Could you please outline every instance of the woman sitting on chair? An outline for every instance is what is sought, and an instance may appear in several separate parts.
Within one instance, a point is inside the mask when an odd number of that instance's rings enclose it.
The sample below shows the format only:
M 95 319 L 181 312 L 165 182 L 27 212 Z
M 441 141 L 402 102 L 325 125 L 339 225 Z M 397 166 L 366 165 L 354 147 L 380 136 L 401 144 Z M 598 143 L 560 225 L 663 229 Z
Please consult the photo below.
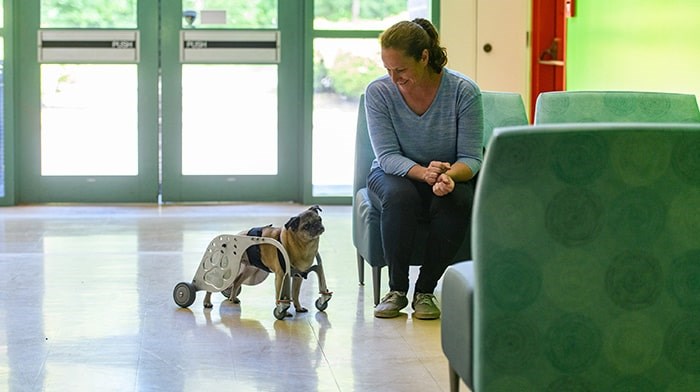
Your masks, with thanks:
M 366 89 L 366 111 L 370 138 L 376 157 L 368 176 L 368 188 L 371 201 L 381 212 L 381 232 L 384 255 L 388 265 L 390 291 L 375 308 L 374 316 L 384 318 L 396 317 L 408 304 L 410 259 L 415 247 L 425 247 L 426 260 L 422 263 L 413 296 L 414 317 L 420 319 L 435 319 L 441 316 L 433 294 L 438 281 L 458 251 L 470 226 L 475 177 L 482 163 L 483 112 L 480 89 L 472 79 L 444 67 L 447 61 L 445 48 L 441 47 L 436 29 L 428 20 L 419 18 L 412 21 L 398 22 L 383 32 L 380 38 L 382 61 L 388 73 L 370 83 Z M 429 233 L 426 243 L 415 243 L 415 234 L 419 219 L 428 219 Z

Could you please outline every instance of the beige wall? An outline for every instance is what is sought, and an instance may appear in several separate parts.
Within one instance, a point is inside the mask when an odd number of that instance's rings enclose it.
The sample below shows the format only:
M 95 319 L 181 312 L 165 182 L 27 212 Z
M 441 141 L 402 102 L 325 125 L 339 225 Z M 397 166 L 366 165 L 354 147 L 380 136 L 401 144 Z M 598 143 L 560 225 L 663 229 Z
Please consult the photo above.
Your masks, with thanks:
M 441 0 L 440 31 L 443 46 L 447 47 L 448 59 L 448 67 L 473 77 L 476 73 L 476 42 L 477 31 L 476 8 L 476 0 Z
M 529 104 L 530 74 L 530 50 L 527 40 L 530 28 L 530 14 L 531 2 L 527 0 L 441 0 L 440 31 L 443 44 L 448 50 L 448 67 L 461 72 L 473 78 L 483 90 L 516 92 L 521 94 L 527 108 Z M 487 43 L 493 44 L 494 50 L 488 54 L 483 51 L 482 46 Z

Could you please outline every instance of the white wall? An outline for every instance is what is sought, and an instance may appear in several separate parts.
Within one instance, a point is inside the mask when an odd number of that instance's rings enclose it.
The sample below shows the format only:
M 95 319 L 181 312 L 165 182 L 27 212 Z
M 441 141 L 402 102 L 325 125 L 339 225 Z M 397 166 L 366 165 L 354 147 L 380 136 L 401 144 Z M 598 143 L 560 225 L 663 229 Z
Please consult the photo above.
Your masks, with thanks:
M 530 73 L 530 49 L 526 38 L 530 28 L 530 0 L 441 0 L 440 31 L 443 45 L 447 48 L 449 68 L 457 70 L 473 78 L 483 90 L 516 92 L 521 93 L 526 109 L 529 105 Z M 486 43 L 492 44 L 493 50 L 489 53 L 484 52 L 483 47 Z

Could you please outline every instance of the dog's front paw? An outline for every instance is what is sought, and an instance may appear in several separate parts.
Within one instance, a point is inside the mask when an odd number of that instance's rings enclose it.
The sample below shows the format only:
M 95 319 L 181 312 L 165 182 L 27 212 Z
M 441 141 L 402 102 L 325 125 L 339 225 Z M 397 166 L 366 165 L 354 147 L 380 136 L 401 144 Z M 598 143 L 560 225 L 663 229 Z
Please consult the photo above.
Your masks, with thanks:
M 295 305 L 295 309 L 297 313 L 303 313 L 308 312 L 308 309 L 304 307 L 296 307 Z
M 213 307 L 211 300 L 211 292 L 207 292 L 203 301 L 203 305 L 205 309 L 209 309 Z

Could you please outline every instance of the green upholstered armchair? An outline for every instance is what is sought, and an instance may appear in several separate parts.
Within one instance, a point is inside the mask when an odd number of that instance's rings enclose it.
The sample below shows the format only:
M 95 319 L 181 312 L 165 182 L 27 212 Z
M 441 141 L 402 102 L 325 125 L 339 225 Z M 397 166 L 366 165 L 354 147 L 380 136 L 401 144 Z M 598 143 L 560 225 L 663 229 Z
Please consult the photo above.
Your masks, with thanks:
M 352 222 L 353 230 L 353 243 L 357 251 L 357 265 L 360 284 L 364 284 L 364 262 L 366 261 L 372 268 L 373 295 L 375 305 L 379 302 L 381 286 L 381 268 L 386 265 L 383 255 L 379 228 L 380 222 L 380 211 L 371 205 L 366 186 L 366 179 L 372 162 L 375 157 L 369 139 L 364 102 L 364 96 L 361 96 L 358 113 L 355 154 L 355 169 L 354 173 Z M 523 125 L 529 123 L 521 96 L 516 93 L 483 91 L 482 96 L 482 101 L 484 108 L 484 143 L 485 147 L 494 128 L 499 126 L 516 125 Z M 471 254 L 469 235 L 467 235 L 454 261 L 470 258 Z M 424 255 L 419 249 L 412 257 L 411 265 L 420 265 Z M 417 235 L 418 241 L 422 238 L 427 238 L 427 230 L 420 230 Z
M 655 92 L 615 91 L 559 91 L 543 93 L 538 96 L 534 118 L 534 124 L 588 122 L 700 122 L 700 113 L 695 95 L 686 94 Z
M 443 350 L 450 363 L 451 391 L 458 391 L 460 376 L 474 392 L 510 391 L 700 391 L 700 193 L 700 124 L 632 123 L 595 123 L 587 124 L 554 124 L 496 129 L 487 150 L 475 196 L 473 228 L 473 260 L 449 266 L 443 281 L 441 335 Z

